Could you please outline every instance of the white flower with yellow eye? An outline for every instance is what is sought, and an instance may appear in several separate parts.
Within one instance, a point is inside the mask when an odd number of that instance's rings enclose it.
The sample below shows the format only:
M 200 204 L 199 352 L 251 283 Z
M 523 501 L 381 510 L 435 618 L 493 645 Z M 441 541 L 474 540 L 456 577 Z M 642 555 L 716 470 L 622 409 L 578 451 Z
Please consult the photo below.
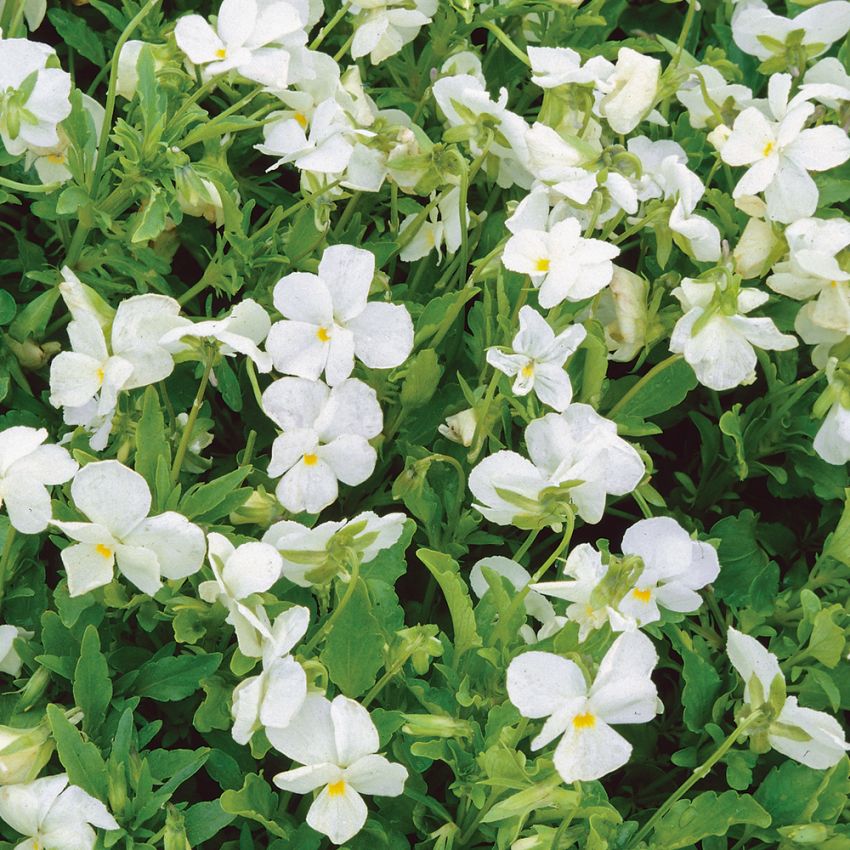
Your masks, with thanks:
M 114 460 L 89 463 L 77 473 L 71 485 L 71 495 L 76 508 L 88 518 L 89 522 L 52 521 L 53 525 L 78 542 L 61 550 L 61 559 L 67 571 L 69 596 L 74 597 L 110 583 L 115 568 L 144 593 L 152 596 L 161 588 L 162 578 L 181 579 L 198 572 L 203 562 L 205 543 L 202 530 L 177 512 L 169 511 L 149 518 L 151 494 L 144 477 Z
M 368 811 L 361 795 L 398 796 L 402 794 L 408 773 L 404 766 L 390 762 L 377 752 L 379 745 L 378 732 L 366 709 L 353 700 L 340 695 L 331 702 L 319 694 L 309 694 L 301 710 L 285 729 L 269 728 L 266 736 L 275 748 L 302 766 L 277 774 L 273 780 L 277 787 L 290 792 L 305 794 L 321 789 L 309 808 L 306 819 L 309 826 L 327 836 L 336 844 L 342 844 L 358 833 L 366 823 Z
M 562 736 L 553 756 L 555 768 L 566 783 L 596 780 L 626 764 L 632 752 L 632 745 L 611 727 L 615 725 L 649 722 L 658 712 L 658 696 L 650 675 L 659 659 L 651 641 L 640 632 L 626 632 L 615 640 L 601 662 L 593 683 L 589 687 L 582 671 L 576 663 L 549 652 L 532 651 L 519 655 L 511 661 L 507 671 L 507 689 L 509 698 L 525 718 L 547 718 L 543 728 L 531 743 L 532 750 L 538 750 Z
M 316 381 L 323 373 L 328 384 L 333 387 L 350 376 L 356 358 L 370 368 L 387 369 L 402 365 L 413 348 L 413 324 L 406 306 L 367 300 L 375 268 L 375 257 L 370 251 L 347 245 L 326 247 L 319 264 L 318 275 L 296 271 L 284 277 L 274 287 L 274 304 L 285 318 L 271 326 L 266 345 L 278 372 Z

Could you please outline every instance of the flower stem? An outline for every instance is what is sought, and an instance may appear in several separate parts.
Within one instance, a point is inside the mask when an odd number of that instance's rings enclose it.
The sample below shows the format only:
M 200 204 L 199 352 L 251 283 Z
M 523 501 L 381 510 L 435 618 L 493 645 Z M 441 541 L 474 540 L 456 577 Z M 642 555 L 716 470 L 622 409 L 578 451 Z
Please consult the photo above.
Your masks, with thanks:
M 5 594 L 5 590 L 12 550 L 16 534 L 15 528 L 10 523 L 7 528 L 2 554 L 0 557 L 0 610 L 2 610 L 2 606 Z
M 335 622 L 344 610 L 353 594 L 359 578 L 360 565 L 359 560 L 356 560 L 353 565 L 351 574 L 347 588 L 339 603 L 329 617 L 315 633 L 308 643 L 304 645 L 301 654 L 305 657 L 311 655 L 320 641 L 325 638 L 332 628 Z
M 198 390 L 189 413 L 182 437 L 176 453 L 171 472 L 171 478 L 172 484 L 176 484 L 180 474 L 181 469 L 191 438 L 194 425 L 199 413 L 212 369 L 214 354 L 211 350 L 208 354 L 204 370 Z
M 329 34 L 344 17 L 351 5 L 351 0 L 348 0 L 327 23 L 309 46 L 309 50 L 317 50 L 318 48 Z
M 531 63 L 528 57 L 498 25 L 491 21 L 483 20 L 478 23 L 490 31 L 502 45 L 506 47 L 513 55 L 529 68 L 531 67 Z
M 561 541 L 553 552 L 540 568 L 534 574 L 532 578 L 532 583 L 538 582 L 541 578 L 569 545 L 575 528 L 575 515 L 573 511 L 569 511 L 566 520 L 567 526 Z
M 50 193 L 61 187 L 62 184 L 57 182 L 48 184 L 31 184 L 15 181 L 4 177 L 0 177 L 0 185 L 16 192 L 22 192 L 34 194 Z

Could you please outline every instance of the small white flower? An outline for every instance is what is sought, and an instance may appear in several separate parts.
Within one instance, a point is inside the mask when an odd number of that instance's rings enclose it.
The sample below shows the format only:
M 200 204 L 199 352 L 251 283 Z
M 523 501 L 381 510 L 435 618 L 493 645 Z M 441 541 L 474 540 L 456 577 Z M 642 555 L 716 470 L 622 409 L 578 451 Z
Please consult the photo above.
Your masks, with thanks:
M 264 641 L 272 639 L 271 626 L 264 609 L 251 598 L 256 594 L 263 593 L 270 589 L 280 577 L 282 561 L 277 551 L 269 544 L 253 541 L 235 547 L 223 534 L 212 532 L 207 536 L 208 556 L 215 580 L 202 582 L 199 586 L 198 593 L 203 600 L 210 603 L 220 602 L 228 611 L 226 621 L 234 627 L 240 651 L 248 657 L 262 657 Z
M 531 742 L 532 751 L 540 749 L 561 736 L 553 757 L 556 769 L 566 783 L 596 780 L 626 764 L 633 748 L 611 725 L 643 723 L 653 719 L 657 712 L 658 696 L 650 675 L 659 659 L 651 641 L 640 632 L 627 632 L 616 639 L 601 662 L 594 681 L 589 687 L 581 670 L 575 662 L 547 652 L 530 651 L 512 659 L 507 672 L 507 687 L 509 698 L 523 716 L 534 719 L 547 718 L 542 730 Z
M 38 534 L 46 529 L 52 515 L 51 503 L 47 487 L 64 483 L 72 478 L 78 466 L 65 448 L 55 445 L 43 445 L 48 435 L 46 429 L 37 429 L 26 426 L 13 426 L 0 432 L 0 506 L 5 505 L 11 525 L 17 530 L 26 534 Z
M 374 275 L 375 257 L 370 251 L 347 245 L 326 247 L 319 264 L 318 275 L 296 271 L 284 277 L 274 287 L 274 305 L 285 318 L 272 326 L 266 344 L 277 371 L 316 381 L 324 371 L 328 385 L 334 386 L 349 377 L 353 369 L 355 357 L 371 368 L 382 369 L 394 368 L 406 360 L 413 347 L 413 324 L 406 307 L 379 301 L 367 302 L 369 290 Z
M 4 623 L 0 628 L 0 672 L 5 673 L 14 678 L 19 677 L 23 663 L 14 646 L 14 641 L 18 638 L 28 640 L 34 637 L 34 633 L 20 627 Z
M 540 401 L 558 411 L 564 410 L 572 401 L 572 385 L 563 364 L 576 350 L 586 336 L 586 329 L 580 325 L 572 325 L 556 336 L 554 332 L 544 318 L 532 308 L 526 305 L 521 308 L 519 315 L 519 331 L 512 341 L 512 352 L 506 353 L 497 348 L 487 348 L 486 358 L 488 363 L 508 376 L 515 377 L 513 392 L 519 396 L 524 396 L 533 390 Z
M 542 88 L 547 89 L 569 84 L 593 84 L 602 79 L 607 79 L 614 70 L 614 65 L 603 57 L 598 56 L 590 58 L 583 66 L 580 54 L 571 48 L 560 48 L 529 46 L 527 51 L 532 71 L 532 82 Z
M 339 481 L 351 486 L 363 483 L 374 470 L 377 454 L 368 441 L 380 433 L 383 426 L 383 415 L 374 389 L 356 379 L 344 380 L 331 389 L 322 382 L 290 377 L 273 382 L 264 392 L 262 398 L 263 411 L 284 431 L 274 442 L 268 472 L 271 477 L 283 476 L 276 489 L 277 499 L 288 511 L 318 513 L 337 499 Z
M 653 57 L 646 56 L 630 48 L 622 47 L 619 51 L 616 65 L 613 73 L 605 82 L 605 94 L 600 103 L 600 110 L 614 132 L 621 134 L 630 133 L 649 113 L 656 100 L 661 68 L 661 63 Z
M 805 73 L 799 96 L 807 100 L 816 100 L 831 108 L 836 109 L 840 103 L 850 99 L 850 77 L 840 60 L 834 57 L 828 57 L 819 61 Z
M 402 47 L 415 39 L 422 26 L 429 24 L 438 7 L 438 0 L 416 0 L 406 3 L 401 0 L 361 0 L 351 7 L 351 13 L 357 16 L 354 23 L 354 37 L 351 47 L 351 57 L 357 59 L 368 54 L 373 65 L 377 64 L 400 51 Z
M 847 380 L 844 368 L 839 370 L 837 358 L 830 357 L 825 364 L 825 370 L 828 381 L 828 388 L 824 395 L 824 400 L 828 403 L 831 398 L 831 405 L 813 441 L 813 447 L 817 454 L 827 462 L 834 465 L 844 465 L 850 458 L 850 410 L 845 405 L 847 393 Z M 816 409 L 824 402 L 819 401 Z
M 331 702 L 318 693 L 307 696 L 301 711 L 285 729 L 270 728 L 266 734 L 274 747 L 294 761 L 304 765 L 278 774 L 274 778 L 275 785 L 286 791 L 303 794 L 322 789 L 309 808 L 306 819 L 311 828 L 328 836 L 333 843 L 342 844 L 358 833 L 367 821 L 368 811 L 361 795 L 400 796 L 408 774 L 404 766 L 390 762 L 377 752 L 379 745 L 378 732 L 366 709 L 349 698 L 338 696 Z
M 421 223 L 415 235 L 399 254 L 400 259 L 406 262 L 412 262 L 426 256 L 433 248 L 437 252 L 438 260 L 442 260 L 442 248 L 444 244 L 448 254 L 454 254 L 461 245 L 462 239 L 459 202 L 460 189 L 456 187 L 447 192 L 431 212 L 430 217 Z M 399 235 L 405 233 L 412 225 L 418 215 L 410 214 L 402 221 L 399 230 Z M 466 210 L 467 224 L 470 220 L 468 206 Z
M 450 440 L 466 447 L 471 445 L 476 430 L 477 418 L 474 410 L 470 408 L 461 411 L 446 418 L 445 422 L 438 426 L 438 433 Z
M 278 615 L 271 629 L 271 636 L 262 641 L 262 672 L 239 683 L 233 692 L 231 710 L 233 718 L 232 736 L 237 743 L 247 744 L 255 732 L 262 728 L 284 728 L 301 709 L 307 694 L 307 680 L 303 667 L 288 654 L 303 637 L 309 624 L 309 610 L 302 606 L 295 606 Z
M 691 73 L 689 77 L 676 93 L 676 98 L 686 107 L 691 126 L 695 129 L 702 129 L 708 126 L 713 127 L 723 123 L 724 116 L 731 110 L 738 111 L 752 105 L 753 96 L 751 91 L 747 86 L 728 83 L 718 69 L 708 65 L 698 65 Z
M 51 522 L 77 543 L 62 549 L 61 557 L 67 572 L 69 595 L 75 597 L 112 581 L 114 567 L 143 592 L 152 596 L 161 588 L 162 578 L 181 579 L 198 572 L 203 561 L 205 544 L 202 530 L 177 512 L 169 511 L 149 518 L 151 494 L 144 477 L 113 460 L 89 463 L 77 473 L 71 485 L 71 493 L 75 506 L 91 521 L 87 522 Z
M 843 731 L 837 720 L 826 713 L 799 706 L 796 697 L 786 697 L 781 707 L 775 706 L 770 693 L 780 685 L 783 696 L 785 691 L 785 682 L 776 657 L 757 640 L 730 627 L 727 634 L 727 653 L 732 664 L 745 684 L 744 701 L 752 710 L 762 709 L 767 715 L 765 719 L 767 743 L 777 751 L 813 769 L 824 770 L 838 763 L 849 748 Z
M 16 844 L 16 850 L 93 850 L 98 837 L 92 827 L 115 831 L 119 825 L 101 802 L 76 786 L 68 784 L 68 777 L 65 773 L 38 779 L 29 783 L 9 785 L 0 788 L 0 817 L 16 831 L 28 839 Z
M 616 362 L 627 362 L 633 359 L 645 345 L 647 340 L 648 314 L 648 284 L 645 279 L 615 264 L 611 283 L 599 293 L 593 307 L 593 317 L 602 324 L 610 359 Z
M 741 288 L 736 295 L 730 290 L 723 289 L 720 283 L 698 281 L 685 278 L 673 293 L 681 303 L 684 314 L 674 327 L 670 342 L 670 352 L 681 353 L 694 370 L 701 384 L 715 390 L 727 390 L 750 381 L 754 378 L 757 359 L 753 346 L 766 350 L 786 350 L 796 347 L 798 343 L 794 336 L 781 333 L 770 318 L 752 318 L 745 315 L 763 304 L 769 299 L 768 294 L 754 288 Z

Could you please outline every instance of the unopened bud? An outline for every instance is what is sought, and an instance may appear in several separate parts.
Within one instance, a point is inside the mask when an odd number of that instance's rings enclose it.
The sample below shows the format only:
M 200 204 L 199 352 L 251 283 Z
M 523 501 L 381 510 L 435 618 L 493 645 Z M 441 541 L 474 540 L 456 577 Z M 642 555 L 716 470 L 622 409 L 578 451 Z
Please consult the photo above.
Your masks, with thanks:
M 51 757 L 54 747 L 47 725 L 43 723 L 35 727 L 19 728 L 0 726 L 0 785 L 32 782 Z

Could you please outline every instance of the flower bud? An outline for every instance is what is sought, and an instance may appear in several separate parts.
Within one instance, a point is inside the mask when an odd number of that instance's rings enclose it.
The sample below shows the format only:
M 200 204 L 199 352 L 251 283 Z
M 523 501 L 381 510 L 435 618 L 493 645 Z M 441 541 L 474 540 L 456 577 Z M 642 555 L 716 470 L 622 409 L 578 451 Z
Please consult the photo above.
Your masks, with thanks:
M 23 662 L 14 647 L 14 640 L 19 637 L 26 639 L 34 638 L 34 633 L 13 625 L 0 625 L 0 671 L 14 677 L 20 675 Z
M 736 272 L 744 279 L 760 278 L 767 274 L 771 266 L 774 255 L 781 244 L 781 240 L 777 238 L 770 223 L 758 218 L 750 218 L 741 236 L 733 253 L 733 258 Z
M 43 723 L 37 726 L 25 728 L 14 728 L 0 725 L 0 785 L 32 782 L 51 757 L 54 747 L 47 725 Z
M 94 316 L 102 328 L 106 329 L 111 324 L 116 311 L 92 288 L 82 283 L 76 274 L 66 265 L 62 270 L 62 280 L 59 286 L 59 291 L 73 318 L 78 318 L 81 313 L 87 313 Z
M 476 428 L 477 418 L 474 410 L 470 408 L 459 412 L 446 418 L 445 423 L 438 426 L 438 432 L 451 441 L 466 447 L 471 445 Z
M 604 326 L 605 341 L 609 351 L 613 352 L 611 359 L 618 362 L 627 362 L 635 357 L 646 342 L 648 321 L 647 295 L 649 287 L 644 279 L 630 271 L 615 265 L 612 279 L 609 286 L 600 294 L 594 309 L 595 318 Z
M 722 149 L 732 132 L 731 128 L 724 124 L 720 124 L 711 131 L 707 136 L 708 141 L 719 153 Z
M 222 198 L 216 185 L 209 180 L 198 175 L 190 165 L 175 169 L 175 183 L 177 190 L 176 198 L 181 209 L 185 214 L 203 218 L 220 228 L 224 223 L 224 212 Z
M 266 529 L 273 523 L 282 518 L 283 514 L 282 508 L 274 495 L 266 492 L 260 485 L 248 498 L 244 504 L 229 514 L 229 520 L 232 525 L 254 524 Z
M 405 723 L 402 728 L 402 732 L 409 735 L 420 737 L 469 738 L 473 735 L 472 726 L 469 722 L 451 717 L 427 714 L 404 714 Z

